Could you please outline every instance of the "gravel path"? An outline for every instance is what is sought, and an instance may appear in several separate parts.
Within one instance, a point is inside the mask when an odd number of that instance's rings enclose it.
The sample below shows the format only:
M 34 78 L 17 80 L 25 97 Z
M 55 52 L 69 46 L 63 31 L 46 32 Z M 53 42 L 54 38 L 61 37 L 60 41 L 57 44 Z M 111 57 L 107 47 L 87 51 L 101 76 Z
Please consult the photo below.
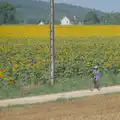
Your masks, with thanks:
M 30 97 L 18 98 L 14 99 L 0 100 L 0 107 L 6 107 L 10 105 L 18 105 L 29 104 L 38 103 L 42 103 L 52 101 L 58 100 L 56 99 L 61 98 L 69 98 L 78 97 L 91 96 L 99 94 L 112 93 L 116 92 L 120 92 L 120 86 L 114 86 L 110 87 L 106 87 L 100 89 L 102 90 L 99 91 L 95 90 L 91 92 L 90 90 L 86 90 L 76 91 L 68 92 L 53 94 L 47 95 L 43 95 L 34 97 Z

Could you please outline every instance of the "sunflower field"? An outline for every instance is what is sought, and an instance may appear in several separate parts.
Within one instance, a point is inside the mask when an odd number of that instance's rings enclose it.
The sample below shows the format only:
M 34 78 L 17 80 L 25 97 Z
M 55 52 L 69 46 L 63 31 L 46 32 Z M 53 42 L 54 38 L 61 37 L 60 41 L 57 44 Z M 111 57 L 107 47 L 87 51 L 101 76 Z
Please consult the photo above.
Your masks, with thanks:
M 57 82 L 58 78 L 69 78 L 73 76 L 78 76 L 82 77 L 87 76 L 91 76 L 92 68 L 93 66 L 98 65 L 101 72 L 102 71 L 111 72 L 115 74 L 119 74 L 120 70 L 120 26 L 61 26 L 55 26 L 55 77 Z M 28 85 L 35 84 L 33 85 L 41 84 L 45 84 L 49 83 L 49 66 L 50 62 L 49 51 L 49 26 L 0 26 L 0 83 L 1 81 L 0 87 L 11 85 L 13 84 Z

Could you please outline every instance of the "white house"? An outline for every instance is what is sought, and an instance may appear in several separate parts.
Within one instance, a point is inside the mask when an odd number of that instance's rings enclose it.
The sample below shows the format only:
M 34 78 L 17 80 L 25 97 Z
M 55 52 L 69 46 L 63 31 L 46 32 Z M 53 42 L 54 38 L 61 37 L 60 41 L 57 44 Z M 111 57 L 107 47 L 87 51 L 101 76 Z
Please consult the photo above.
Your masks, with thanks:
M 45 24 L 41 21 L 38 25 L 43 25 Z
M 65 17 L 61 19 L 61 25 L 71 25 L 71 23 L 70 19 L 65 16 Z

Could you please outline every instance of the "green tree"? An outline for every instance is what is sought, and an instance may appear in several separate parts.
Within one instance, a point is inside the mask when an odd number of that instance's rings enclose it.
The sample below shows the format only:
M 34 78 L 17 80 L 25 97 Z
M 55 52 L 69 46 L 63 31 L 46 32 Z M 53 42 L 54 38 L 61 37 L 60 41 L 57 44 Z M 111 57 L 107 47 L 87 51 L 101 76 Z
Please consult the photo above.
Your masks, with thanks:
M 85 24 L 99 24 L 100 22 L 99 18 L 98 17 L 94 11 L 92 11 L 88 12 L 89 13 L 85 16 L 84 23 Z
M 120 24 L 120 13 L 116 12 L 117 13 L 111 12 L 113 13 L 107 13 L 103 16 L 101 18 L 101 24 Z
M 12 24 L 16 23 L 15 14 L 16 11 L 15 7 L 10 4 L 5 2 L 1 2 L 0 5 L 0 24 Z

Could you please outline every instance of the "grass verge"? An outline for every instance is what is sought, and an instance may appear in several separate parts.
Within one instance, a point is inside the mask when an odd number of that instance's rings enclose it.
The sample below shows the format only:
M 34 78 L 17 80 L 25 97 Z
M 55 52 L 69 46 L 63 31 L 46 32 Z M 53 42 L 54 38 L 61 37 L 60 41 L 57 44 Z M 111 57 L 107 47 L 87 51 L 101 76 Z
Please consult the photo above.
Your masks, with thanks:
M 58 81 L 55 85 L 52 86 L 48 85 L 41 85 L 31 86 L 21 87 L 11 86 L 5 87 L 1 89 L 0 90 L 0 100 L 5 99 L 17 98 L 31 96 L 35 96 L 49 94 L 55 93 L 66 92 L 80 90 L 89 89 L 91 81 L 91 78 L 89 77 L 85 77 L 81 79 L 81 78 L 77 76 L 78 77 L 67 78 L 63 78 L 59 79 L 59 83 Z M 107 74 L 104 74 L 101 78 L 101 87 L 110 86 L 112 86 L 120 84 L 119 76 Z

